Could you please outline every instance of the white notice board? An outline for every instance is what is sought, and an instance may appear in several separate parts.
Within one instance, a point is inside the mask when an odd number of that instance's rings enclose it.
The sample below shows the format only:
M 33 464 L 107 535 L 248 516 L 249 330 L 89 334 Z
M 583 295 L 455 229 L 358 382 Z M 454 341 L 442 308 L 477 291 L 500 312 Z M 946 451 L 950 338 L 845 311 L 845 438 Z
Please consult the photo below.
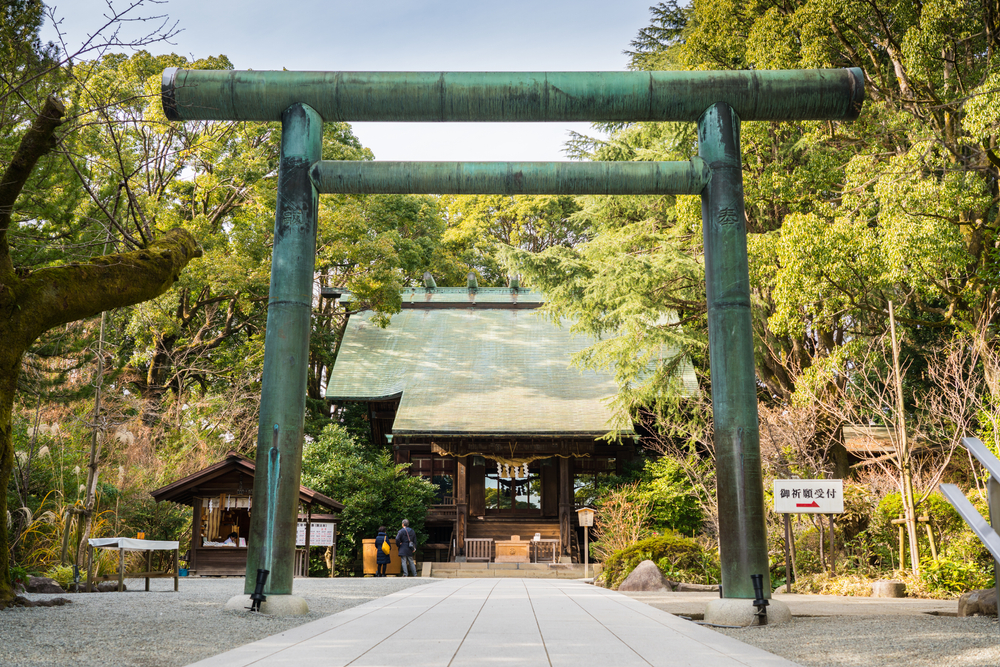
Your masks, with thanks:
M 803 479 L 775 479 L 774 484 L 774 510 L 778 513 L 801 513 L 838 514 L 844 512 L 843 495 L 843 481 L 839 479 L 822 480 L 818 479 L 807 480 Z
M 335 522 L 312 522 L 310 536 L 310 546 L 332 546 L 335 542 Z M 306 522 L 299 521 L 297 528 L 296 546 L 305 546 L 306 542 Z

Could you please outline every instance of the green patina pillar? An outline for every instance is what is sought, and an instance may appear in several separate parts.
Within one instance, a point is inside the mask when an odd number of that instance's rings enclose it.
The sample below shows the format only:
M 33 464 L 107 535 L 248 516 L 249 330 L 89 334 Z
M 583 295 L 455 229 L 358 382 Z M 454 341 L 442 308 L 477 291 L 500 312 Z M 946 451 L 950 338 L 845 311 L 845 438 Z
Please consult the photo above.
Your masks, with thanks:
M 262 382 L 253 505 L 249 538 L 245 594 L 253 593 L 257 568 L 270 570 L 265 593 L 275 595 L 291 595 L 298 507 L 313 287 L 318 208 L 318 195 L 309 178 L 309 168 L 321 158 L 323 120 L 311 107 L 294 103 L 282 113 L 281 152 Z
M 764 574 L 766 596 L 770 597 L 763 489 L 760 459 L 759 436 L 745 217 L 739 134 L 740 118 L 727 103 L 716 103 L 708 108 L 698 120 L 699 154 L 708 164 L 712 174 L 710 182 L 702 194 L 702 207 L 712 392 L 723 595 L 728 598 L 754 598 L 751 574 Z

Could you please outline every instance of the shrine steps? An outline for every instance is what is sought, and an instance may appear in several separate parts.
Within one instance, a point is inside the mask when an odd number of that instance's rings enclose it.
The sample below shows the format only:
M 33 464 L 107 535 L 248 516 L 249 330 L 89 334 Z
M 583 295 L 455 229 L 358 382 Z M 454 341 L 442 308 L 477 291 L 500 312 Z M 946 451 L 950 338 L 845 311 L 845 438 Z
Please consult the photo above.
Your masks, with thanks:
M 424 567 L 430 566 L 430 572 L 423 575 L 438 578 L 539 578 L 562 579 L 582 579 L 584 575 L 584 564 L 514 563 L 451 563 L 425 563 Z M 601 564 L 590 564 L 588 576 L 592 577 L 601 570 Z

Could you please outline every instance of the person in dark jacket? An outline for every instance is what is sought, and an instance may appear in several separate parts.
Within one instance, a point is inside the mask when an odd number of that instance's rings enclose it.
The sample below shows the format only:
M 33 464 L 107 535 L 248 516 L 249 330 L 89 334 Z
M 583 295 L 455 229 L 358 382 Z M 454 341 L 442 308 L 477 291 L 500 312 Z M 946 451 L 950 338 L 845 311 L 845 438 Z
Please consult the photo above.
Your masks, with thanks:
M 416 537 L 414 530 L 409 527 L 409 521 L 405 518 L 402 522 L 402 527 L 398 532 L 396 536 L 395 541 L 398 547 L 401 564 L 402 576 L 416 576 L 416 570 L 414 557 L 415 553 Z
M 391 560 L 390 555 L 383 552 L 382 545 L 387 541 L 385 525 L 378 528 L 378 533 L 375 539 L 377 572 L 375 577 L 386 577 L 386 569 Z

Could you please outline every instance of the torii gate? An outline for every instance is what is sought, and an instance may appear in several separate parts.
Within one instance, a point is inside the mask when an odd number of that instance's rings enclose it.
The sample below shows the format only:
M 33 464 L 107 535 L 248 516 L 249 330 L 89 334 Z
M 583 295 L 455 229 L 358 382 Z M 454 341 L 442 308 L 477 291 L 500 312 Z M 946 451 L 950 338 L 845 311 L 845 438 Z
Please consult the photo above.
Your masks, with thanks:
M 245 592 L 252 593 L 257 568 L 270 570 L 266 594 L 291 595 L 306 388 L 319 193 L 488 194 L 701 194 L 702 206 L 723 591 L 726 598 L 754 599 L 751 575 L 768 573 L 740 144 L 740 121 L 853 120 L 859 115 L 864 97 L 864 74 L 859 68 L 823 70 L 497 73 L 224 71 L 167 69 L 163 74 L 162 103 L 168 120 L 282 121 L 281 153 L 257 448 L 257 463 Z M 569 162 L 541 163 L 353 162 L 321 160 L 322 123 L 338 121 L 497 122 L 572 121 L 697 121 L 700 155 L 687 162 Z

